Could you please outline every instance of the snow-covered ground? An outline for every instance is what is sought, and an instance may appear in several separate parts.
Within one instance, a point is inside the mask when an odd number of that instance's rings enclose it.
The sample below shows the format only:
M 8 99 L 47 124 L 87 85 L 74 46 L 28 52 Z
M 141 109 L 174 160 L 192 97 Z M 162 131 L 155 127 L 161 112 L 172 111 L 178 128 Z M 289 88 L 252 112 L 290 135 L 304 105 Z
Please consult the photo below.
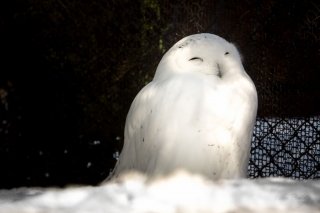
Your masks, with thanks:
M 149 180 L 144 176 L 137 174 L 129 174 L 116 181 L 109 182 L 97 187 L 69 187 L 64 189 L 46 188 L 23 188 L 7 190 L 0 190 L 0 213 L 50 213 L 54 212 L 65 213 L 116 213 L 120 212 L 149 213 L 191 213 L 195 212 L 199 213 L 228 212 L 291 212 L 320 212 L 320 181 L 297 181 L 281 178 L 229 180 L 224 180 L 212 182 L 199 176 L 187 174 L 183 172 L 179 172 L 168 177 L 160 178 L 153 180 Z

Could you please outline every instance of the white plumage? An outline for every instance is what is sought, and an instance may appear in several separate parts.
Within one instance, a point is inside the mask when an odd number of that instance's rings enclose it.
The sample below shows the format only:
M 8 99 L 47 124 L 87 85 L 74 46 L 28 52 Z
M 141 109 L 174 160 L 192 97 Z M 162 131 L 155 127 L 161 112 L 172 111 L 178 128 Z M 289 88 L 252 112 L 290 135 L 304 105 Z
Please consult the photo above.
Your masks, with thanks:
M 246 177 L 250 150 L 251 139 L 257 111 L 257 94 L 254 84 L 246 73 L 242 65 L 240 56 L 235 46 L 218 36 L 211 34 L 196 34 L 184 38 L 175 44 L 163 57 L 158 66 L 154 79 L 140 91 L 134 100 L 127 116 L 124 137 L 124 146 L 116 166 L 113 172 L 113 177 L 117 177 L 121 173 L 133 170 L 139 171 L 151 176 L 158 175 L 164 175 L 179 169 L 183 169 L 193 173 L 199 173 L 211 179 Z

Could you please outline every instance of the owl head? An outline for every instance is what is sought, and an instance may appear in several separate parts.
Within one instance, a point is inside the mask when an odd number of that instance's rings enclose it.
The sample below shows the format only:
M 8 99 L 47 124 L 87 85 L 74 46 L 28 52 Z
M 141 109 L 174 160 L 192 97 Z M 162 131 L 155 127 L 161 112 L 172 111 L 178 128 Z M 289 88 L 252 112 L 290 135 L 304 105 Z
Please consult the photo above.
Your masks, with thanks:
M 216 35 L 207 33 L 197 34 L 188 36 L 180 40 L 171 48 L 166 53 L 161 60 L 156 71 L 155 79 L 163 79 L 171 77 L 175 75 L 190 73 L 200 75 L 211 75 L 217 78 L 223 78 L 240 72 L 244 72 L 240 55 L 236 47 L 231 43 Z

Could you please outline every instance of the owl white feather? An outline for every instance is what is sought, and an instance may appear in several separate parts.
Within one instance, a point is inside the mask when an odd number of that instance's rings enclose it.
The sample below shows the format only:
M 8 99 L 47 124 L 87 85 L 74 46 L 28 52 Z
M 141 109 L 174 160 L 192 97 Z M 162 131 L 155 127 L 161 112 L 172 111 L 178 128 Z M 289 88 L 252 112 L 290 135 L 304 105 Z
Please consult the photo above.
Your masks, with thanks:
M 235 46 L 219 36 L 205 33 L 192 35 L 184 38 L 175 44 L 163 57 L 158 66 L 153 80 L 140 91 L 133 102 L 127 116 L 124 137 L 124 146 L 112 175 L 116 177 L 122 173 L 134 170 L 144 173 L 151 177 L 158 175 L 165 175 L 174 171 L 182 169 L 192 173 L 201 174 L 211 179 L 230 178 L 246 178 L 251 144 L 251 139 L 257 111 L 257 94 L 254 84 L 243 68 L 240 55 Z

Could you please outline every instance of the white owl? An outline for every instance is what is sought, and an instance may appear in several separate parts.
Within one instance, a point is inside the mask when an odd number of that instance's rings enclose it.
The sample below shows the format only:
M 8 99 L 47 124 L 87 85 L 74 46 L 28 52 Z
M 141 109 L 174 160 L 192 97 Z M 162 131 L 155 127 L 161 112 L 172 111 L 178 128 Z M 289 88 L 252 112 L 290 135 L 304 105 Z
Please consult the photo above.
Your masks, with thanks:
M 175 44 L 163 57 L 158 66 L 153 80 L 140 91 L 134 100 L 127 116 L 124 137 L 124 146 L 112 175 L 116 178 L 121 173 L 135 170 L 152 177 L 156 175 L 165 175 L 179 169 L 185 170 L 192 173 L 201 174 L 211 179 L 228 178 L 239 178 L 246 177 L 250 150 L 251 140 L 257 109 L 257 94 L 254 84 L 243 68 L 240 56 L 235 46 L 224 39 L 216 35 L 204 33 L 192 35 L 184 38 Z

